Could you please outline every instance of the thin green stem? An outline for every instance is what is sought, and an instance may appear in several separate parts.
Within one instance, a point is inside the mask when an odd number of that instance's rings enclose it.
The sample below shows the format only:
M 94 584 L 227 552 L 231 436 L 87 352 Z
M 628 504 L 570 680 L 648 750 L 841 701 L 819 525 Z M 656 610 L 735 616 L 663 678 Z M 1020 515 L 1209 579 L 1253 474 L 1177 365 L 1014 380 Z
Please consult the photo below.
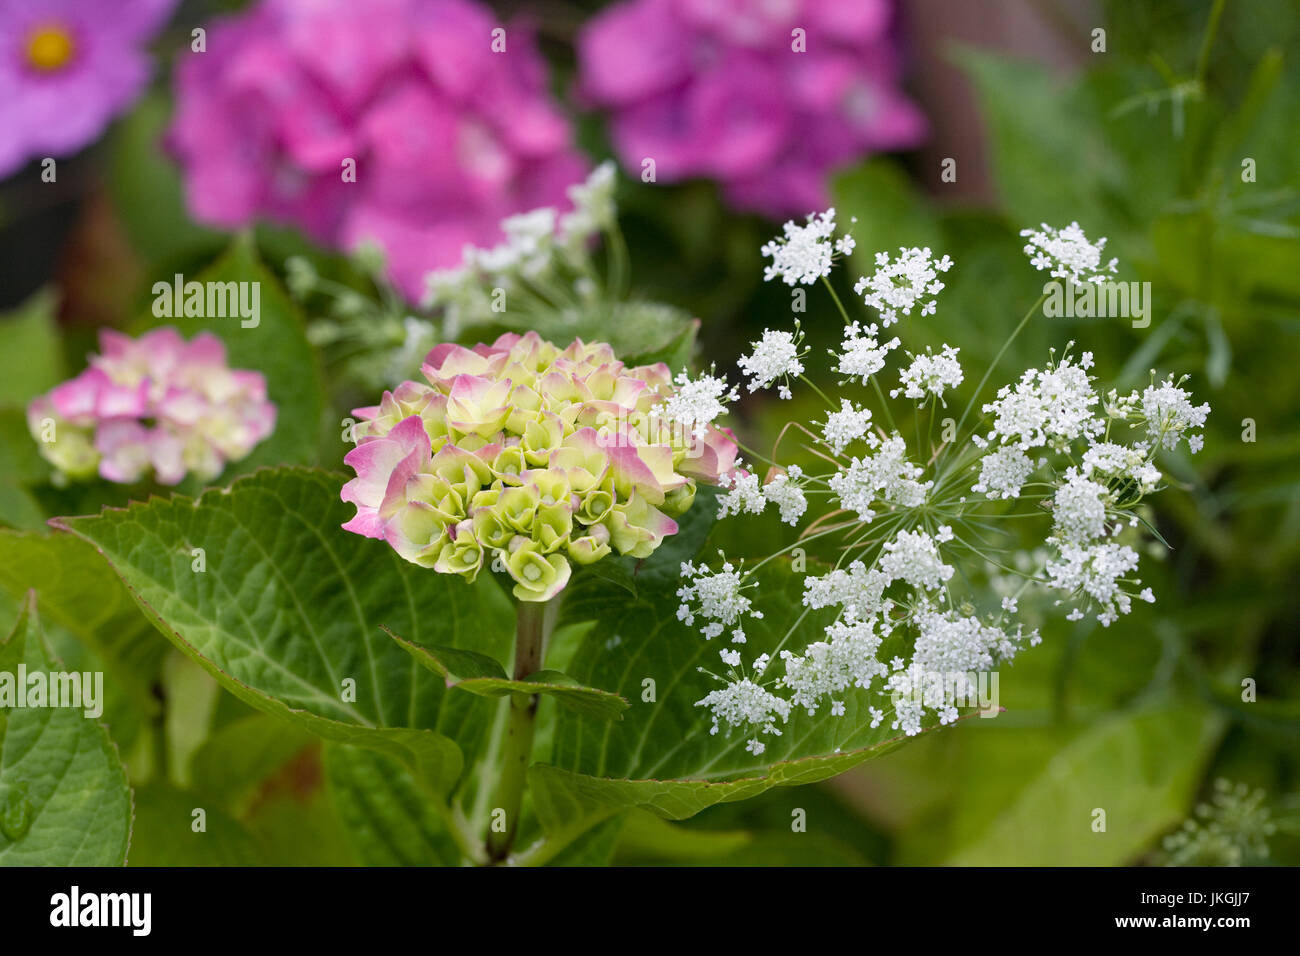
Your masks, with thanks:
M 827 405 L 832 411 L 836 411 L 836 404 L 810 379 L 804 375 L 800 375 L 799 380 L 810 387 Z
M 517 832 L 528 768 L 531 758 L 538 701 L 537 695 L 511 694 L 509 698 L 510 713 L 504 729 L 500 750 L 502 761 L 486 845 L 489 862 L 500 862 L 508 856 Z M 547 602 L 520 601 L 517 605 L 517 628 L 513 679 L 521 680 L 540 670 L 547 631 Z
M 1198 56 L 1195 76 L 1197 80 L 1203 82 L 1208 66 L 1209 56 L 1213 45 L 1221 15 L 1227 0 L 1215 0 L 1210 15 L 1206 30 Z
M 992 361 L 972 394 L 954 431 L 955 443 L 960 442 L 962 428 L 971 411 L 978 402 L 979 396 L 992 373 L 1012 343 L 1027 324 L 1029 320 L 1038 310 L 1046 298 L 1047 293 L 1042 293 L 1025 314 Z
M 847 312 L 829 279 L 823 275 L 822 282 L 830 294 L 846 326 L 853 324 Z

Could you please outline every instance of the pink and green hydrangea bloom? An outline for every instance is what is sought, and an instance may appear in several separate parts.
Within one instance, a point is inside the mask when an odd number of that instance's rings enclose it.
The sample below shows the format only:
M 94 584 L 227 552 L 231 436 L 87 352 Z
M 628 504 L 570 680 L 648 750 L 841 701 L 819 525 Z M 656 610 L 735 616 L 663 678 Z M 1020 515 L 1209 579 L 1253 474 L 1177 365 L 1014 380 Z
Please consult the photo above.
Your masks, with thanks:
M 100 332 L 101 353 L 92 356 L 87 370 L 31 402 L 27 410 L 29 428 L 42 455 L 66 478 L 87 479 L 96 475 L 116 483 L 133 483 L 150 475 L 163 485 L 176 485 L 190 472 L 203 481 L 217 477 L 228 462 L 242 460 L 275 429 L 276 407 L 267 400 L 266 381 L 260 373 L 228 368 L 224 345 L 211 333 L 201 333 L 187 343 L 174 328 L 158 328 L 136 339 L 108 329 Z
M 472 579 L 493 562 L 514 580 L 514 595 L 521 601 L 547 601 L 567 586 L 574 564 L 587 565 L 613 553 L 644 559 L 678 529 L 676 521 L 693 503 L 697 481 L 715 483 L 735 468 L 737 445 L 725 431 L 711 427 L 698 436 L 662 417 L 660 405 L 674 390 L 666 364 L 627 368 L 608 345 L 575 341 L 563 350 L 532 333 L 504 335 L 491 345 L 439 345 L 430 352 L 421 371 L 429 384 L 407 381 L 385 395 L 378 406 L 355 410 L 364 421 L 355 427 L 357 446 L 344 460 L 358 475 L 343 488 L 342 497 L 358 509 L 346 530 L 387 541 L 406 561 Z

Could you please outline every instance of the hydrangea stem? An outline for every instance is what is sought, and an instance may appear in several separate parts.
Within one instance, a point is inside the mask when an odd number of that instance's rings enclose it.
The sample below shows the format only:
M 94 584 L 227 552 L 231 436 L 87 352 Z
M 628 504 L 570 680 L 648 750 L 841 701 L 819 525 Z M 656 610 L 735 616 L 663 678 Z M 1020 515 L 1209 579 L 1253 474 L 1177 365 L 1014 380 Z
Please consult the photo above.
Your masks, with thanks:
M 487 852 L 490 862 L 500 862 L 508 855 L 516 836 L 528 768 L 532 749 L 538 700 L 537 695 L 512 694 L 509 698 L 509 712 L 500 749 L 502 762 L 492 809 L 504 812 L 504 830 L 497 830 L 494 820 L 487 836 Z M 513 679 L 521 680 L 541 669 L 543 650 L 552 617 L 547 613 L 553 602 L 537 602 L 519 601 L 517 605 L 517 627 Z

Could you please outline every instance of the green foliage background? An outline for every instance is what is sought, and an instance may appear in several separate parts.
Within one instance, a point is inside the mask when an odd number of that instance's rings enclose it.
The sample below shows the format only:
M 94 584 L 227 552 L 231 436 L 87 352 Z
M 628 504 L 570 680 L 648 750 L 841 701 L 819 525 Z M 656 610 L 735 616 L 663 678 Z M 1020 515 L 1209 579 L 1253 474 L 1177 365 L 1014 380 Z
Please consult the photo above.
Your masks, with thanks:
M 535 781 L 529 836 L 581 824 L 582 837 L 545 863 L 1114 865 L 1161 862 L 1160 844 L 1222 775 L 1264 789 L 1279 826 L 1268 861 L 1300 863 L 1300 616 L 1294 599 L 1300 576 L 1300 171 L 1295 130 L 1300 111 L 1300 11 L 1292 2 L 1228 3 L 1209 31 L 1210 3 L 1107 3 L 1108 50 L 1072 80 L 977 49 L 952 51 L 976 93 L 988 134 L 998 202 L 980 207 L 949 204 L 928 172 L 885 157 L 843 172 L 834 186 L 840 221 L 857 216 L 858 274 L 876 249 L 927 244 L 957 261 L 937 315 L 905 326 L 906 347 L 958 345 L 967 368 L 986 365 L 1042 285 L 1021 252 L 1020 227 L 1077 220 L 1090 235 L 1107 235 L 1125 279 L 1152 282 L 1155 310 L 1145 330 L 1116 319 L 1039 319 L 1017 340 L 1001 367 L 1024 369 L 1073 338 L 1121 390 L 1143 383 L 1150 369 L 1191 372 L 1193 393 L 1213 406 L 1203 453 L 1176 465 L 1182 486 L 1157 497 L 1158 527 L 1173 549 L 1143 563 L 1159 599 L 1104 630 L 1091 621 L 1050 623 L 1041 645 L 1001 673 L 1001 716 L 968 720 L 882 755 L 884 735 L 815 740 L 814 752 L 859 748 L 876 759 L 807 766 L 750 786 L 742 754 L 730 751 L 719 765 L 731 789 L 591 782 L 614 767 L 626 777 L 699 776 L 715 764 L 673 745 L 699 731 L 690 712 L 665 717 L 672 739 L 660 742 L 636 710 L 637 681 L 611 671 L 599 652 L 611 634 L 650 643 L 658 632 L 637 626 L 635 599 L 668 607 L 671 562 L 579 587 L 546 662 L 565 678 L 548 697 L 539 753 L 555 768 Z M 347 711 L 330 702 L 333 677 L 356 664 L 355 634 L 340 623 L 352 610 L 312 586 L 336 573 L 324 556 L 338 514 L 316 514 L 303 495 L 341 482 L 341 423 L 356 397 L 307 342 L 303 310 L 278 286 L 285 256 L 297 253 L 366 290 L 355 271 L 283 230 L 259 229 L 230 241 L 189 221 L 173 170 L 156 146 L 169 106 L 158 92 L 120 122 L 101 149 L 107 192 L 142 276 L 119 325 L 147 326 L 150 281 L 178 272 L 263 280 L 263 338 L 224 329 L 236 365 L 265 370 L 282 415 L 277 435 L 237 472 L 272 463 L 305 467 L 247 478 L 231 494 L 159 501 L 45 530 L 45 519 L 127 504 L 122 488 L 57 488 L 26 434 L 24 403 L 80 368 L 90 331 L 55 323 L 56 290 L 41 292 L 0 326 L 0 632 L 17 623 L 0 656 L 54 654 L 70 668 L 105 670 L 110 691 L 102 724 L 80 728 L 86 774 L 112 774 L 95 756 L 116 750 L 133 788 L 132 864 L 419 864 L 457 859 L 456 813 L 482 824 L 488 771 L 469 765 L 457 792 L 446 793 L 447 768 L 467 755 L 442 741 L 486 739 L 501 682 L 489 666 L 453 652 L 471 650 L 508 662 L 509 606 L 489 579 L 471 587 L 407 569 L 379 545 L 355 551 L 349 581 L 406 581 L 411 613 L 379 616 L 392 597 L 373 589 L 351 595 L 379 668 L 369 710 Z M 765 327 L 789 325 L 789 289 L 761 282 L 759 246 L 777 226 L 723 209 L 711 185 L 647 186 L 629 182 L 619 194 L 637 294 L 701 318 L 696 359 L 725 366 Z M 815 409 L 754 397 L 740 408 L 745 443 L 770 446 L 782 421 Z M 605 334 L 681 355 L 682 325 L 622 314 Z M 708 538 L 735 556 L 767 554 L 782 531 L 773 521 L 719 526 Z M 838 339 L 839 318 L 813 290 L 804 324 L 816 357 Z M 319 657 L 276 672 L 276 645 L 297 626 L 316 629 Z M 190 573 L 190 544 L 216 535 L 236 543 L 206 577 Z M 211 641 L 183 657 L 155 628 L 179 621 Z M 377 625 L 443 651 L 434 662 L 404 653 Z M 622 694 L 633 707 L 616 723 L 584 686 Z M 287 515 L 321 539 L 311 550 L 273 533 Z M 93 851 L 111 857 L 122 843 L 120 829 L 95 823 Z M 19 799 L 0 759 L 0 816 L 20 814 Z M 584 122 L 583 137 L 593 155 L 607 155 L 598 123 Z M 208 815 L 202 839 L 177 823 L 201 805 Z M 32 776 L 56 795 L 76 767 Z M 261 553 L 284 574 L 253 574 Z M 155 613 L 151 624 L 113 569 Z M 1092 831 L 1094 809 L 1106 809 L 1107 832 Z M 1242 701 L 1245 679 L 1255 682 L 1257 701 Z M 1254 160 L 1255 182 L 1241 179 L 1245 159 Z M 790 788 L 840 770 L 834 781 Z

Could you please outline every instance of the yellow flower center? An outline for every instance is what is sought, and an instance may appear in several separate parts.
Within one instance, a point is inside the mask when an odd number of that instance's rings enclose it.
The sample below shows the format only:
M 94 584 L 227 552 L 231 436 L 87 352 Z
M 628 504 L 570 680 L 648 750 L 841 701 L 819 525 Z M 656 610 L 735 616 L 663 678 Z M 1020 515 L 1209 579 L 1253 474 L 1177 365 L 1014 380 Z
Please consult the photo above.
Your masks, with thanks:
M 44 72 L 54 72 L 64 67 L 72 58 L 74 51 L 74 42 L 69 32 L 60 25 L 54 24 L 40 27 L 30 34 L 27 46 L 27 58 L 30 65 L 37 70 Z

